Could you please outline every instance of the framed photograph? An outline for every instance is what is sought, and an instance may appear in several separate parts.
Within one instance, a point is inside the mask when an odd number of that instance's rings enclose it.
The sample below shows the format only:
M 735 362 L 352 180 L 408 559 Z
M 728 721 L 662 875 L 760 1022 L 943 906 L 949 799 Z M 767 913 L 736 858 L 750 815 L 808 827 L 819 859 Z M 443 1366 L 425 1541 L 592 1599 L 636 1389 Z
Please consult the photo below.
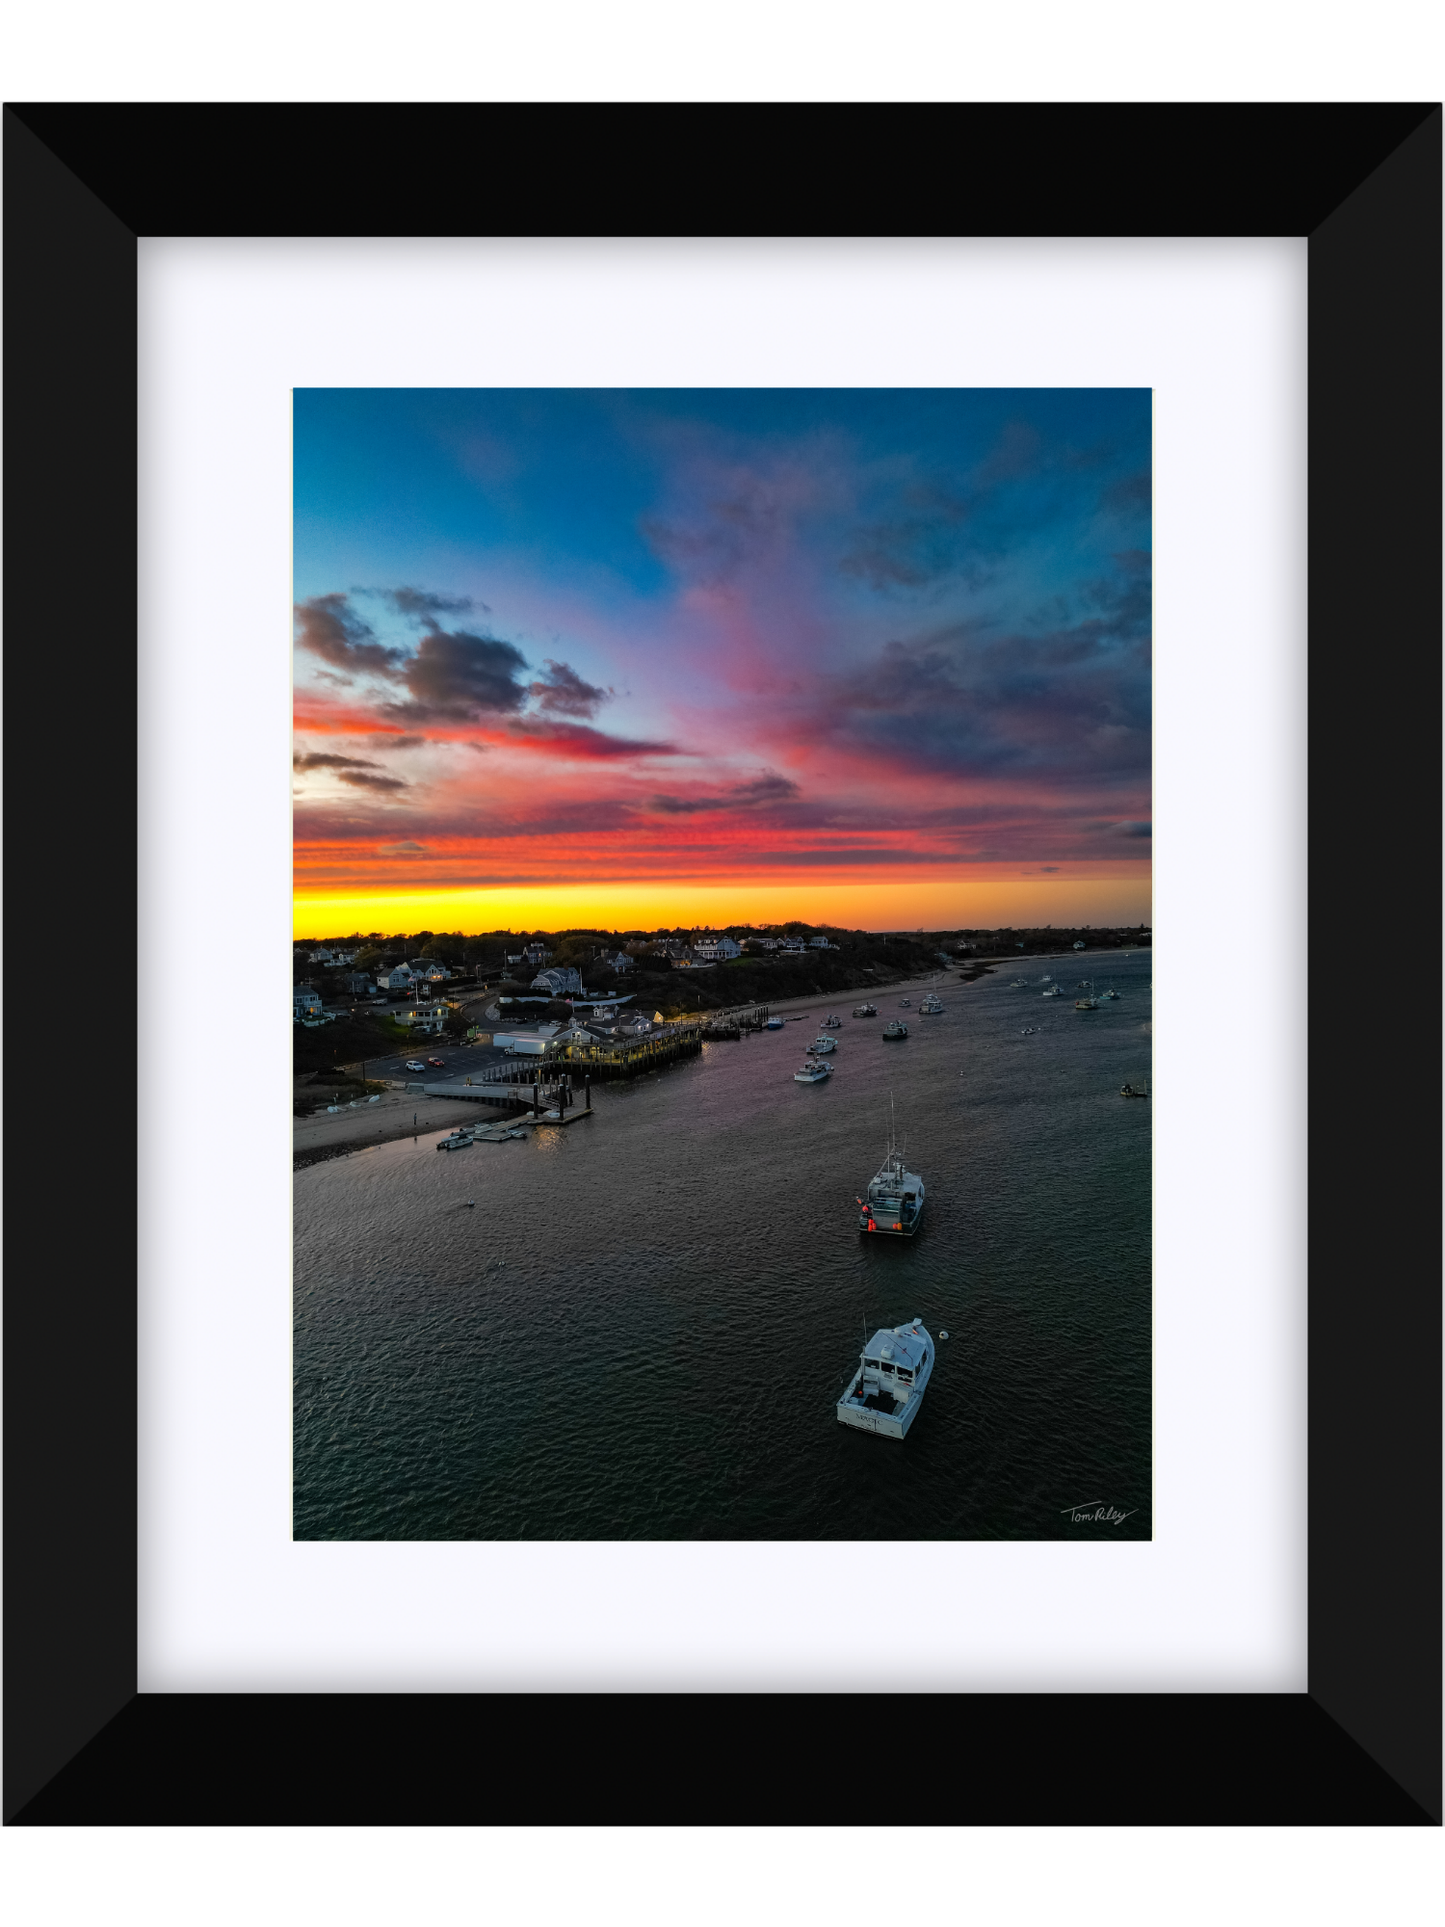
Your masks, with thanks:
M 6 109 L 13 465 L 49 481 L 11 510 L 12 556 L 39 546 L 51 569 L 10 571 L 12 636 L 58 572 L 65 423 L 86 420 L 95 457 L 67 488 L 63 535 L 111 582 L 138 584 L 142 940 L 135 953 L 209 960 L 185 1022 L 140 984 L 140 1293 L 117 1293 L 114 1268 L 26 1298 L 11 1285 L 7 1815 L 24 1823 L 597 1817 L 589 1745 L 626 1696 L 626 1791 L 599 1817 L 812 1818 L 794 1770 L 877 1677 L 957 1720 L 976 1764 L 923 1818 L 1424 1823 L 1439 1817 L 1439 1310 L 1434 1271 L 1369 1266 L 1383 1223 L 1421 1220 L 1437 1173 L 1433 1122 L 1403 1143 L 1340 1126 L 1365 1110 L 1358 1013 L 1320 1023 L 1334 875 L 1304 903 L 1306 585 L 1311 862 L 1364 850 L 1357 785 L 1320 785 L 1347 743 L 1428 790 L 1438 774 L 1439 109 L 925 110 L 914 159 L 943 150 L 993 161 L 991 188 L 956 239 L 852 239 L 787 196 L 767 213 L 731 202 L 705 166 L 697 239 L 614 240 L 606 193 L 662 137 L 684 166 L 727 124 L 780 143 L 789 116 L 493 116 L 492 129 L 608 131 L 604 162 L 563 220 L 530 206 L 488 240 L 415 233 L 406 111 L 332 109 L 306 125 L 362 157 L 283 210 L 233 164 L 301 110 Z M 688 1802 L 669 1763 L 672 1738 L 701 1727 L 718 1757 L 787 1693 L 782 1764 Z M 440 1764 L 527 1694 L 523 1773 L 458 1784 Z M 98 653 L 84 695 L 98 741 L 137 710 L 132 655 Z M 1406 712 L 1362 676 L 1362 636 L 1383 624 L 1426 698 Z M 806 119 L 847 180 L 863 128 L 890 116 L 822 113 Z M 63 1346 L 74 1365 L 63 1420 L 30 1360 Z M 477 125 L 469 109 L 428 120 L 432 160 Z M 146 139 L 186 142 L 205 210 Z M 1305 1301 L 1305 1017 L 1312 1023 Z M 962 224 L 940 199 L 916 219 L 942 238 Z M 1086 1774 L 1107 1730 L 1131 1763 Z
M 295 1537 L 299 1539 L 892 1540 L 1151 1537 L 1150 836 L 1151 395 L 1141 390 L 299 390 L 295 393 Z

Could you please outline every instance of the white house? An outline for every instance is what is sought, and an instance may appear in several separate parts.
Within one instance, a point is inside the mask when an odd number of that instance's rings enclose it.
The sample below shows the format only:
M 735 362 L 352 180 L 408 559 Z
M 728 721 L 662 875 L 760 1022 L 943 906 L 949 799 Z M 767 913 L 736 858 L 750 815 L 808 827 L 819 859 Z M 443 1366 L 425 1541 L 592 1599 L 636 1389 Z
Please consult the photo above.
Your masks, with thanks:
M 783 940 L 779 946 L 784 953 L 793 954 L 804 954 L 808 945 L 800 938 L 788 938 Z
M 543 990 L 555 998 L 581 994 L 583 987 L 580 973 L 576 968 L 555 966 L 540 972 L 531 982 L 531 988 Z
M 545 1024 L 530 1032 L 494 1033 L 493 1044 L 507 1054 L 545 1056 L 551 1047 L 558 1030 L 556 1024 Z
M 778 940 L 765 937 L 756 937 L 747 939 L 747 946 L 750 951 L 774 952 L 779 948 Z
M 694 946 L 694 957 L 702 961 L 713 961 L 728 960 L 741 956 L 741 948 L 732 938 L 724 935 L 720 937 L 703 939 Z
M 434 959 L 413 959 L 409 966 L 414 978 L 427 982 L 437 982 L 449 979 L 452 973 L 442 964 Z
M 306 986 L 293 986 L 293 1022 L 300 1022 L 307 1018 L 318 1019 L 323 1015 L 322 999 L 318 993 Z
M 403 963 L 390 970 L 383 969 L 378 974 L 378 987 L 390 991 L 406 991 L 411 988 L 414 980 L 413 973 L 408 965 Z
M 828 949 L 833 947 L 825 934 L 819 934 L 809 938 L 809 947 Z

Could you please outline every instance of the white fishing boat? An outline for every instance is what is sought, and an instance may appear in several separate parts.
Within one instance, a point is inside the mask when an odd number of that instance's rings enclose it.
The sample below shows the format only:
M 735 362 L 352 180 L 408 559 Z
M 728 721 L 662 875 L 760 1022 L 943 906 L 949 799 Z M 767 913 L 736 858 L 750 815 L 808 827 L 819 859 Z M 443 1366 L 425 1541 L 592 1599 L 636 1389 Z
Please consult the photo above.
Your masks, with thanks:
M 912 1236 L 921 1220 L 925 1194 L 921 1176 L 906 1169 L 903 1153 L 895 1145 L 890 1127 L 890 1138 L 883 1163 L 867 1188 L 866 1196 L 857 1200 L 860 1207 L 859 1228 L 864 1232 Z
M 447 1137 L 440 1140 L 435 1148 L 440 1151 L 451 1151 L 470 1146 L 473 1140 L 470 1128 L 456 1130 Z
M 1098 1002 L 1093 992 L 1093 985 L 1086 981 L 1078 986 L 1085 994 L 1075 1000 L 1074 1006 L 1076 1010 L 1090 1011 L 1098 1008 Z
M 869 1002 L 864 1002 L 854 1007 L 852 1014 L 854 1018 L 862 1018 L 876 1016 L 877 1012 L 876 1006 Z
M 905 997 L 899 1001 L 899 1009 L 911 1009 L 911 1000 Z
M 919 1014 L 942 1014 L 945 1008 L 940 999 L 934 992 L 928 992 L 921 998 L 918 1008 Z
M 840 1422 L 887 1437 L 903 1438 L 917 1415 L 934 1364 L 935 1347 L 930 1334 L 917 1317 L 905 1325 L 877 1331 L 864 1346 L 858 1369 L 836 1407 Z
M 833 1073 L 832 1065 L 815 1060 L 805 1064 L 794 1073 L 794 1081 L 811 1084 L 816 1084 L 827 1080 Z
M 1044 998 L 1054 998 L 1063 995 L 1062 988 L 1057 985 L 1053 985 L 1041 993 Z
M 889 1022 L 884 1028 L 881 1036 L 886 1040 L 893 1040 L 906 1039 L 909 1033 L 907 1025 L 902 1020 L 896 1019 Z
M 840 1029 L 842 1027 L 840 1019 L 834 1014 L 829 1014 L 822 1022 L 823 1028 L 830 1030 Z
M 815 1052 L 821 1055 L 835 1051 L 837 1047 L 835 1038 L 825 1032 L 818 1036 L 811 1048 Z
M 1025 988 L 1029 987 L 1026 980 L 1021 977 L 1016 977 L 1009 985 L 1010 988 Z
M 1099 994 L 1099 1001 L 1119 1000 L 1120 994 L 1110 982 Z

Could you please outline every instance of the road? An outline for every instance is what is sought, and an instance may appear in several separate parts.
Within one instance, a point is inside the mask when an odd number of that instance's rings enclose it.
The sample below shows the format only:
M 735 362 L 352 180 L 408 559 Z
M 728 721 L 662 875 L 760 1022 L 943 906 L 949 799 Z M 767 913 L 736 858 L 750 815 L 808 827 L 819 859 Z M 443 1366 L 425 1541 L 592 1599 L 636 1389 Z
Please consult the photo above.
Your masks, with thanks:
M 484 1067 L 504 1060 L 504 1054 L 493 1045 L 471 1045 L 441 1042 L 434 1037 L 419 1038 L 414 1046 L 387 1056 L 366 1059 L 366 1076 L 370 1079 L 405 1082 L 423 1082 L 422 1076 L 405 1068 L 413 1060 L 428 1066 L 424 1081 L 435 1081 L 447 1077 L 474 1074 Z M 440 1059 L 441 1069 L 427 1062 Z

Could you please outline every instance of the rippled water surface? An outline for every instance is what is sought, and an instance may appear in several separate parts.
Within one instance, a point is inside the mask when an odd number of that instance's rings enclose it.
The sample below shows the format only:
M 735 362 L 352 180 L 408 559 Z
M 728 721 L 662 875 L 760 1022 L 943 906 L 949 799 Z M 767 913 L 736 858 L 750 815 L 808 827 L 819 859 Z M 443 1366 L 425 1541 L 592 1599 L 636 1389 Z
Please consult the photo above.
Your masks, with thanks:
M 884 1043 L 880 1033 L 903 992 L 877 993 L 878 1018 L 853 1021 L 848 1001 L 807 1006 L 809 1021 L 728 1043 L 651 1078 L 595 1090 L 593 1120 L 439 1156 L 436 1133 L 316 1165 L 295 1175 L 295 1533 L 298 1538 L 1045 1538 L 1081 1536 L 1064 1509 L 1095 1500 L 1131 1514 L 1110 1537 L 1151 1534 L 1150 1112 L 1118 1091 L 1150 1075 L 1151 955 L 1103 961 L 1121 999 L 1089 1014 L 1071 1007 L 1082 961 L 1033 963 L 1027 990 L 1009 988 L 1009 966 L 973 984 L 943 983 L 943 1016 L 908 1014 L 909 1039 Z M 908 1438 L 888 1441 L 839 1425 L 833 1408 L 868 1331 L 916 1316 L 949 1334 Z M 924 1225 L 912 1241 L 859 1235 L 856 1198 L 882 1159 L 890 1091 L 909 1161 L 927 1185 Z M 844 1020 L 830 1082 L 804 1087 L 790 1077 L 829 1008 Z M 1044 969 L 1070 988 L 1066 998 L 1040 997 Z

